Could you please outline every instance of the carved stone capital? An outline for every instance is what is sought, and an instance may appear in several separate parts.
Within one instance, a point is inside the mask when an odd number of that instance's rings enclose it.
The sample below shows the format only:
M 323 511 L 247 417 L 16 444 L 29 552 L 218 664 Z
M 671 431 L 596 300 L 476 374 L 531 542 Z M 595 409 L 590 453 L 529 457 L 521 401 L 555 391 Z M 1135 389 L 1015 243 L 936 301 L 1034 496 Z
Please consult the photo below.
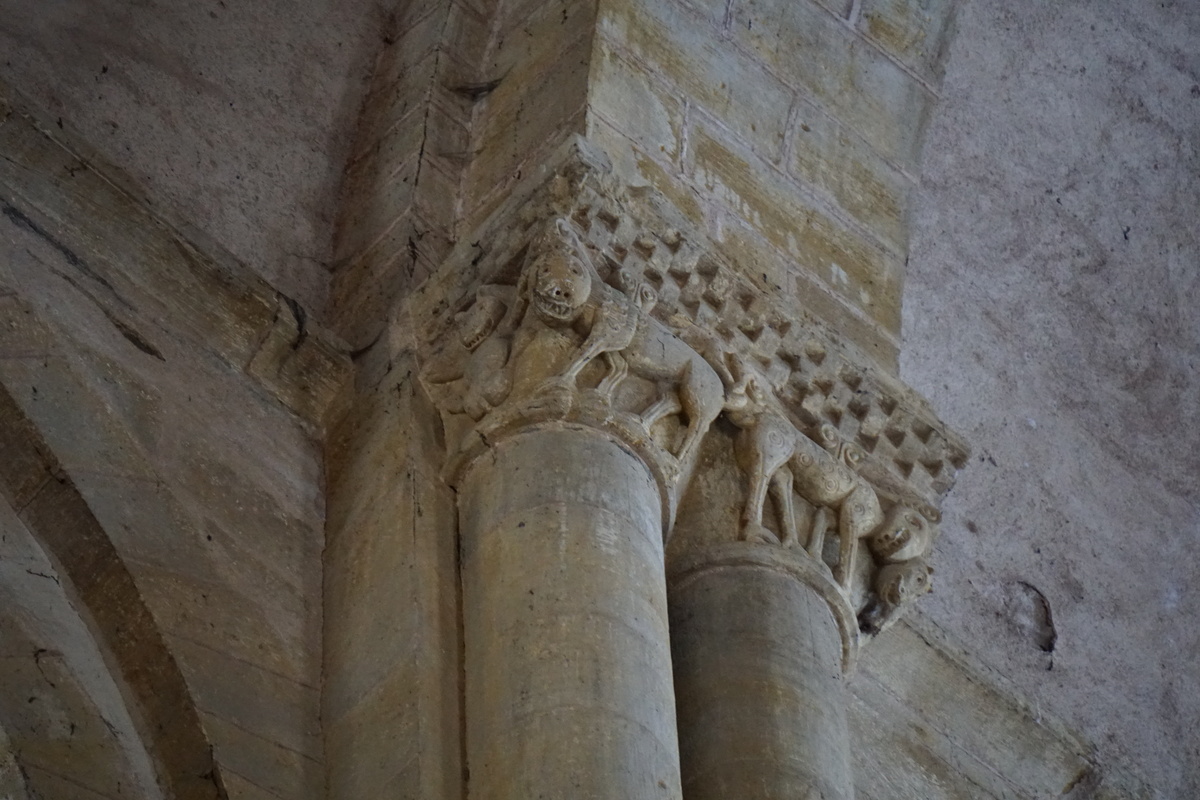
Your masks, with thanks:
M 928 552 L 936 533 L 941 499 L 968 458 L 967 445 L 934 416 L 926 401 L 791 299 L 757 288 L 748 265 L 731 264 L 683 214 L 652 189 L 625 187 L 615 179 L 604 155 L 578 138 L 453 251 L 449 259 L 409 302 L 410 318 L 418 325 L 422 381 L 442 412 L 448 455 L 445 475 L 452 484 L 466 463 L 486 451 L 490 442 L 532 425 L 572 425 L 613 437 L 640 455 L 663 487 L 665 528 L 679 518 L 667 557 L 726 543 L 783 548 L 824 572 L 867 636 L 886 628 L 929 584 Z
M 445 320 L 422 352 L 421 380 L 442 413 L 448 454 L 444 477 L 453 485 L 466 465 L 500 439 L 535 425 L 566 425 L 609 435 L 637 453 L 657 480 L 664 498 L 664 526 L 669 528 L 682 484 L 690 470 L 698 443 L 724 404 L 724 388 L 718 375 L 703 357 L 649 313 L 658 295 L 647 283 L 614 286 L 604 282 L 589 250 L 568 218 L 551 216 L 532 228 L 532 237 L 513 262 L 517 269 L 482 280 L 465 299 L 448 306 Z

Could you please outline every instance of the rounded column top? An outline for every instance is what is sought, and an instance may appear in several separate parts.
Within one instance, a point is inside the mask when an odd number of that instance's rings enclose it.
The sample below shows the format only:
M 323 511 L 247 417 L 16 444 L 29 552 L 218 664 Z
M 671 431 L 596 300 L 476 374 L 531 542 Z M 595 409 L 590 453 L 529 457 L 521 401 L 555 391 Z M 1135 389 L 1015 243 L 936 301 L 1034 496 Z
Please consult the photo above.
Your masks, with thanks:
M 861 636 L 854 608 L 829 569 L 803 552 L 768 544 L 745 541 L 735 541 L 689 549 L 667 564 L 668 587 L 679 586 L 709 571 L 730 568 L 768 569 L 787 575 L 810 587 L 827 603 L 841 635 L 843 671 L 850 672 L 853 668 L 861 643 Z

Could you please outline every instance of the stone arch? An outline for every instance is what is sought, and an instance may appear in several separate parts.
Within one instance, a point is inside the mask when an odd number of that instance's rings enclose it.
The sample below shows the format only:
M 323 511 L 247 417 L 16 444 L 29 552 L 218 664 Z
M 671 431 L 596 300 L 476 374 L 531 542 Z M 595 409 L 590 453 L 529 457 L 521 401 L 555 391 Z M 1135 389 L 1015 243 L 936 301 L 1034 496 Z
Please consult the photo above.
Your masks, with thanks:
M 185 680 L 132 576 L 108 536 L 32 421 L 28 418 L 4 385 L 0 387 L 0 491 L 19 519 L 37 541 L 100 648 L 110 673 L 115 677 L 133 723 L 151 759 L 163 795 L 181 800 L 209 800 L 226 797 L 213 755 Z

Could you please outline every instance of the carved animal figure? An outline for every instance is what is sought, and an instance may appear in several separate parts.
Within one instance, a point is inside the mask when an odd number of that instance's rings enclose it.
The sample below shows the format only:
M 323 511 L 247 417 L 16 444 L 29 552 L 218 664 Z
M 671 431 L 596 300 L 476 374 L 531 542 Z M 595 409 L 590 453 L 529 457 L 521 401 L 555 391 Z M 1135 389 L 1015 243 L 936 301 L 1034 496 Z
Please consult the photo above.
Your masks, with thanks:
M 550 235 L 535 244 L 537 254 L 524 267 L 517 286 L 517 299 L 501 327 L 501 334 L 512 338 L 512 365 L 516 384 L 527 392 L 552 379 L 573 389 L 579 373 L 601 349 L 587 344 L 595 329 L 601 303 L 593 298 L 593 271 L 583 255 L 561 237 L 573 236 L 565 222 L 559 220 L 557 224 L 558 236 Z
M 703 435 L 721 411 L 724 404 L 723 385 L 719 377 L 704 359 L 690 346 L 654 321 L 649 315 L 658 297 L 649 286 L 643 285 L 637 289 L 638 304 L 642 313 L 637 316 L 638 329 L 629 346 L 617 356 L 627 364 L 630 373 L 661 386 L 661 398 L 641 413 L 643 426 L 648 430 L 660 420 L 672 414 L 682 412 L 688 421 L 677 456 L 682 463 L 688 461 Z
M 889 626 L 918 598 L 932 589 L 931 577 L 933 570 L 922 557 L 885 565 L 876 573 L 875 582 L 876 599 L 859 615 L 859 627 L 869 634 L 877 634 Z
M 453 337 L 442 350 L 429 358 L 422 371 L 423 382 L 442 408 L 451 413 L 464 413 L 477 421 L 505 400 L 511 388 L 511 379 L 504 367 L 507 360 L 509 343 L 506 338 L 493 336 L 509 307 L 496 292 L 498 287 L 482 287 L 478 293 L 474 305 L 456 316 L 457 337 Z
M 872 553 L 881 563 L 890 564 L 904 562 L 925 556 L 929 551 L 932 544 L 934 528 L 923 515 L 902 504 L 897 504 L 889 510 L 883 523 L 870 536 L 866 542 Z
M 636 302 L 605 286 L 599 279 L 581 243 L 564 220 L 557 221 L 556 236 L 525 268 L 518 286 L 518 301 L 501 328 L 513 330 L 512 360 L 515 364 L 514 386 L 536 392 L 535 383 L 548 383 L 550 391 L 564 387 L 574 393 L 580 373 L 599 356 L 604 356 L 609 371 L 596 390 L 610 399 L 621 381 L 631 374 L 659 385 L 662 397 L 638 414 L 646 431 L 669 414 L 682 413 L 686 418 L 685 433 L 676 457 L 686 460 L 723 405 L 723 387 L 719 378 L 699 355 L 647 315 L 657 298 L 647 286 L 638 287 Z
M 876 493 L 854 470 L 795 428 L 782 412 L 773 406 L 760 386 L 761 378 L 739 360 L 734 360 L 734 370 L 726 373 L 734 382 L 727 394 L 725 408 L 727 416 L 739 429 L 735 442 L 735 452 L 741 467 L 751 482 L 742 520 L 744 539 L 773 542 L 777 539 L 762 524 L 766 494 L 770 489 L 780 512 L 784 546 L 800 546 L 792 496 L 793 489 L 813 505 L 838 510 L 839 557 L 833 576 L 846 587 L 855 572 L 858 541 L 876 529 L 884 518 Z M 806 548 L 813 559 L 822 560 L 825 526 L 823 515 L 819 512 Z

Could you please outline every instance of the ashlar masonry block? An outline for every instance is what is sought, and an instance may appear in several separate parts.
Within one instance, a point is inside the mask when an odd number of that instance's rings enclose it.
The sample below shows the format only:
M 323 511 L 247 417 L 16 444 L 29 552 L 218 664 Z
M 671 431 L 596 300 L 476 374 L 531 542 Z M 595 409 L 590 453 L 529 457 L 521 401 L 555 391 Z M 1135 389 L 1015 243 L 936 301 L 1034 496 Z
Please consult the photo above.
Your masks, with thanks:
M 801 197 L 796 187 L 771 172 L 768 166 L 754 163 L 753 156 L 719 139 L 714 132 L 701 128 L 692 137 L 695 162 L 693 180 L 752 228 L 761 232 L 796 264 L 796 268 L 817 277 L 847 304 L 860 310 L 886 330 L 894 333 L 899 331 L 902 263 L 897 257 L 836 221 Z
M 774 72 L 831 111 L 886 157 L 906 169 L 916 167 L 923 133 L 933 98 L 928 89 L 837 17 L 807 0 L 736 0 L 730 30 L 736 41 L 758 55 Z
M 868 38 L 924 79 L 935 85 L 942 81 L 947 51 L 954 32 L 956 3 L 952 0 L 863 0 L 858 23 L 859 28 Z
M 657 160 L 675 164 L 681 154 L 684 120 L 684 106 L 677 92 L 647 73 L 645 68 L 623 57 L 613 50 L 607 41 L 601 40 L 595 48 L 590 85 L 588 109 L 590 130 L 592 118 L 598 118 L 619 131 L 641 150 Z
M 799 104 L 794 126 L 789 167 L 792 175 L 832 198 L 842 209 L 868 229 L 895 252 L 902 255 L 907 252 L 909 195 L 913 184 L 910 179 L 883 159 L 848 128 L 808 103 Z
M 428 95 L 438 57 L 434 42 L 426 41 L 435 28 L 434 23 L 438 22 L 440 15 L 432 15 L 411 33 L 414 43 L 406 36 L 387 48 L 380 56 L 376 66 L 376 75 L 363 102 L 351 162 L 376 146 L 393 125 L 410 112 L 422 107 Z
M 667 82 L 674 87 L 676 96 L 687 99 L 693 106 L 728 128 L 756 151 L 771 159 L 780 159 L 793 92 L 759 62 L 724 38 L 721 28 L 674 2 L 646 2 L 642 0 L 606 0 L 601 4 L 597 26 L 600 38 L 611 48 L 626 55 L 647 73 Z
M 468 170 L 463 189 L 467 200 L 463 209 L 472 209 L 499 187 L 508 186 L 520 180 L 521 165 L 549 140 L 559 140 L 569 133 L 576 132 L 585 103 L 590 62 L 590 40 L 582 39 L 572 43 L 549 59 L 525 73 L 525 80 L 505 80 L 485 99 L 475 122 L 472 147 L 473 159 Z

